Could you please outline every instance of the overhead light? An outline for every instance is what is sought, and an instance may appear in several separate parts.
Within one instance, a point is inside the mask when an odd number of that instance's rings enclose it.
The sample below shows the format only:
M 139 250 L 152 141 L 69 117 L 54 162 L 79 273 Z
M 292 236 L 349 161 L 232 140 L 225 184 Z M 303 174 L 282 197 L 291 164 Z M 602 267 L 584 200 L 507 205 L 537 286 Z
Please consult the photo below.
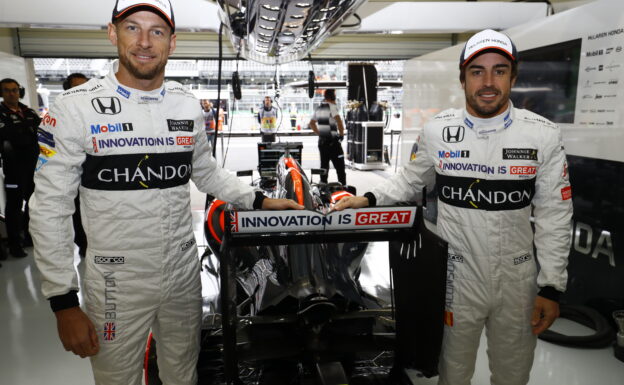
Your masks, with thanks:
M 306 16 L 302 15 L 290 15 L 290 18 L 295 19 L 302 19 Z
M 280 33 L 283 35 L 288 36 L 292 36 L 295 34 L 291 31 L 284 31 Z
M 272 22 L 276 22 L 277 20 L 277 18 L 275 17 L 270 17 L 263 15 L 261 15 L 260 18 L 266 21 Z
M 328 10 L 328 11 L 332 11 L 336 9 L 338 7 L 335 6 L 331 6 L 333 7 L 329 7 Z
M 268 34 L 260 32 L 257 34 L 264 37 L 271 38 L 272 36 L 272 34 Z
M 272 26 L 268 26 L 266 25 L 260 24 L 259 27 L 263 29 L 271 31 L 275 29 L 276 28 Z
M 299 25 L 295 24 L 286 24 L 285 26 L 286 28 L 295 29 L 299 28 Z
M 318 23 L 322 20 L 320 19 L 312 19 L 312 22 L 314 23 Z
M 306 8 L 310 7 L 310 3 L 306 3 L 302 2 L 300 3 L 296 3 L 296 7 L 301 8 Z
M 267 10 L 274 11 L 280 11 L 280 7 L 278 6 L 272 6 L 269 4 L 263 4 L 262 7 Z
M 278 40 L 281 44 L 282 45 L 289 45 L 293 44 L 295 40 L 294 37 L 295 36 L 280 36 Z
M 318 11 L 323 12 L 327 12 L 330 10 L 326 8 L 322 8 Z

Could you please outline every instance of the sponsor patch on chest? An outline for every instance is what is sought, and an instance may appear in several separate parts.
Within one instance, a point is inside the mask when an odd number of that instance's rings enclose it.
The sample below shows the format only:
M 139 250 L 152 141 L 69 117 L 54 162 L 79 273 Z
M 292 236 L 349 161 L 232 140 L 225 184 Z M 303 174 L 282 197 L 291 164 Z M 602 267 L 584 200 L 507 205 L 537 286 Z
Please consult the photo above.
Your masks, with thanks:
M 192 132 L 194 127 L 194 121 L 192 120 L 179 120 L 167 119 L 167 123 L 169 131 L 172 132 L 177 132 L 181 131 L 188 132 Z
M 525 148 L 502 148 L 503 152 L 502 154 L 503 160 L 532 160 L 537 161 L 538 159 L 537 155 L 538 151 L 537 149 Z

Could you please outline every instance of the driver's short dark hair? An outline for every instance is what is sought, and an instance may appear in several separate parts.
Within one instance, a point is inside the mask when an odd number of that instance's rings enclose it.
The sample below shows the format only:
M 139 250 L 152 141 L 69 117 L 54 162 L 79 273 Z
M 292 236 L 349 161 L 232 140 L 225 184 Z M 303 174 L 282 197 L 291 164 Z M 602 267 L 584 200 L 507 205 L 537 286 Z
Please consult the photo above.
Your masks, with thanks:
M 335 101 L 336 100 L 335 89 L 326 89 L 324 93 L 324 98 L 327 100 L 331 101 Z

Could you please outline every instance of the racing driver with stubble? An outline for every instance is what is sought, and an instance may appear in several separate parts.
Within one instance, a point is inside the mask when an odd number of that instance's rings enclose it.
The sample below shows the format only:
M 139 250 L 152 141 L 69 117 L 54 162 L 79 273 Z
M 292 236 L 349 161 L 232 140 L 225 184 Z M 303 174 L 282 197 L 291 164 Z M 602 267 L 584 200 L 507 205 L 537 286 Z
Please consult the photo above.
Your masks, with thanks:
M 117 0 L 108 29 L 109 40 L 117 47 L 119 58 L 105 79 L 94 79 L 59 96 L 39 132 L 39 142 L 42 149 L 35 176 L 36 190 L 29 203 L 32 211 L 31 229 L 37 265 L 42 274 L 42 289 L 56 316 L 59 336 L 65 349 L 83 357 L 90 357 L 96 384 L 141 384 L 142 363 L 150 328 L 159 344 L 158 361 L 160 379 L 166 384 L 197 384 L 196 364 L 200 347 L 201 307 L 200 267 L 192 228 L 189 179 L 200 189 L 241 209 L 303 209 L 292 200 L 267 198 L 218 166 L 210 151 L 205 134 L 202 113 L 197 100 L 178 83 L 164 81 L 166 63 L 176 46 L 174 13 L 168 0 Z M 77 295 L 79 286 L 74 264 L 72 217 L 75 196 L 79 189 L 82 219 L 88 240 L 82 289 L 82 309 Z
M 357 208 L 414 200 L 426 185 L 429 189 L 435 184 L 438 195 L 438 232 L 449 244 L 443 344 L 439 368 L 439 385 L 469 385 L 474 372 L 477 351 L 483 328 L 486 332 L 492 385 L 527 385 L 532 364 L 537 335 L 547 329 L 559 315 L 558 298 L 566 288 L 572 207 L 566 160 L 559 128 L 547 119 L 525 110 L 514 108 L 508 96 L 517 77 L 518 55 L 514 44 L 506 35 L 488 29 L 470 37 L 460 56 L 460 81 L 465 93 L 465 108 L 444 110 L 424 126 L 416 158 L 389 180 L 363 196 L 343 198 L 334 209 Z M 534 217 L 534 232 L 530 222 L 531 213 Z M 535 259 L 539 261 L 540 269 L 538 274 Z

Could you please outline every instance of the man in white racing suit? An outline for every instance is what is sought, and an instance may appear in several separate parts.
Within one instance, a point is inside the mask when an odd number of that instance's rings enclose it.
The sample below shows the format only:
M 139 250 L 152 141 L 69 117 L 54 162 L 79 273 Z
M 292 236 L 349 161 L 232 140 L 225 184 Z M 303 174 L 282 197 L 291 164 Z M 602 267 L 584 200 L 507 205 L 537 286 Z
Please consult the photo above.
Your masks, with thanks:
M 59 96 L 39 132 L 41 151 L 35 179 L 36 189 L 30 203 L 36 262 L 42 274 L 42 289 L 55 313 L 60 338 L 66 350 L 91 359 L 96 384 L 141 384 L 142 364 L 148 335 L 151 328 L 158 343 L 159 376 L 165 384 L 195 384 L 201 322 L 201 299 L 200 268 L 190 212 L 190 179 L 202 190 L 244 209 L 260 208 L 271 209 L 302 208 L 291 200 L 266 198 L 217 165 L 209 150 L 204 129 L 204 121 L 198 101 L 177 82 L 164 82 L 164 71 L 168 57 L 175 48 L 174 21 L 170 3 L 162 0 L 146 1 L 118 0 L 108 29 L 110 40 L 118 47 L 119 60 L 106 78 L 90 81 Z M 84 312 L 79 306 L 77 275 L 73 265 L 73 233 L 71 217 L 74 210 L 74 198 L 80 190 L 82 220 L 88 239 L 88 246 L 82 292 Z
M 566 160 L 558 126 L 540 116 L 512 106 L 509 95 L 517 73 L 517 53 L 512 41 L 505 35 L 489 29 L 476 34 L 468 40 L 460 59 L 460 80 L 466 94 L 466 108 L 443 111 L 425 125 L 416 158 L 389 181 L 360 197 L 345 198 L 336 205 L 336 209 L 381 205 L 414 199 L 425 186 L 438 186 L 438 232 L 449 244 L 445 314 L 445 331 L 439 369 L 439 384 L 461 385 L 470 384 L 482 330 L 485 325 L 492 385 L 519 385 L 528 383 L 537 335 L 549 327 L 559 314 L 558 297 L 566 288 L 572 205 Z M 534 216 L 534 232 L 529 219 L 532 212 Z M 535 258 L 539 261 L 540 270 L 538 275 Z

